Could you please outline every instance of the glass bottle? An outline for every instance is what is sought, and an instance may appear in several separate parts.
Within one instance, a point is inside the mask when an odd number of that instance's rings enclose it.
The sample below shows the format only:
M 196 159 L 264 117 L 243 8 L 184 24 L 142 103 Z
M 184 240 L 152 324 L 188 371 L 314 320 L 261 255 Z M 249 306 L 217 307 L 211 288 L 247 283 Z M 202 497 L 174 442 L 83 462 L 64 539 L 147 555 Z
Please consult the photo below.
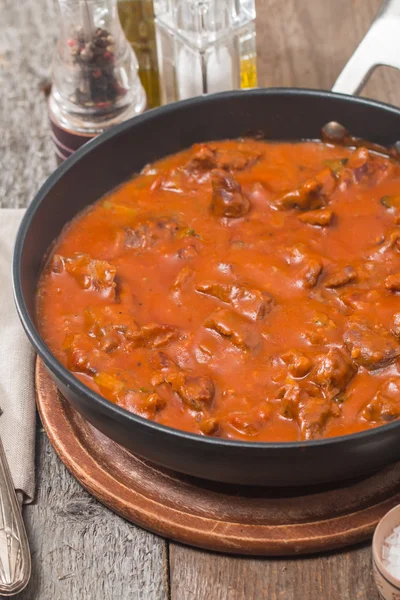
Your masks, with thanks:
M 53 136 L 59 161 L 66 158 L 87 140 L 101 133 L 114 125 L 143 111 L 146 105 L 146 96 L 138 75 L 138 65 L 136 57 L 122 30 L 118 16 L 116 0 L 58 0 L 59 12 L 61 20 L 61 31 L 53 61 L 52 78 L 52 88 L 49 100 L 49 112 Z
M 162 103 L 164 103 L 206 93 L 215 92 L 243 87 L 255 87 L 257 83 L 255 35 L 255 0 L 154 0 L 156 19 L 157 47 L 161 86 Z
M 153 0 L 118 0 L 118 10 L 121 23 L 126 36 L 132 47 L 137 57 L 139 65 L 139 75 L 147 95 L 148 108 L 152 108 L 160 105 L 160 93 L 155 31 Z

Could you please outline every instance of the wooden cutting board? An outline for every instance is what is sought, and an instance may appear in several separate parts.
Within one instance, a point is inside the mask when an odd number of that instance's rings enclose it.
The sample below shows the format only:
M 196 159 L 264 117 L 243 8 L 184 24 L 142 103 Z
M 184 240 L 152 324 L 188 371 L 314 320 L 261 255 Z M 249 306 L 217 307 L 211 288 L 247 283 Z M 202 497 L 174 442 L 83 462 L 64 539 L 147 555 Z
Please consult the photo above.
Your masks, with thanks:
M 350 545 L 370 538 L 378 521 L 387 511 L 400 502 L 400 462 L 370 477 L 340 484 L 303 488 L 253 488 L 214 483 L 193 478 L 164 469 L 132 454 L 102 434 L 87 422 L 60 394 L 39 358 L 36 367 L 37 405 L 45 430 L 60 459 L 83 486 L 101 502 L 131 522 L 165 537 L 190 545 L 227 553 L 261 555 L 290 555 L 319 552 Z

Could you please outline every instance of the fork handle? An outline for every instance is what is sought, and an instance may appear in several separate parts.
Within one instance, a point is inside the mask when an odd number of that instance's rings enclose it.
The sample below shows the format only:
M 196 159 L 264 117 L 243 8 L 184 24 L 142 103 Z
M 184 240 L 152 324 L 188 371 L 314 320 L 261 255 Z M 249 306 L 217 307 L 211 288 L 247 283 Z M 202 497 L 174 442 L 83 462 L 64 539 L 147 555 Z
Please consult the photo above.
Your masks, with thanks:
M 10 472 L 3 445 L 0 438 L 0 595 L 7 596 L 15 595 L 24 589 L 28 583 L 31 572 L 31 560 L 28 542 L 21 511 Z

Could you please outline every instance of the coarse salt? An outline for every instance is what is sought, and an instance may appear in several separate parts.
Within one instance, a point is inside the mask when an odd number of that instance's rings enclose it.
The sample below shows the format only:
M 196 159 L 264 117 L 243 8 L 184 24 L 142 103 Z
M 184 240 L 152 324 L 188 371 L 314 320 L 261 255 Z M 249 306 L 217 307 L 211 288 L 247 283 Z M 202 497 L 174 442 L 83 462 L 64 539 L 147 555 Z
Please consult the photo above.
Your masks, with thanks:
M 396 526 L 393 530 L 391 534 L 385 539 L 382 549 L 382 560 L 384 565 L 390 574 L 397 579 L 400 580 L 400 526 Z

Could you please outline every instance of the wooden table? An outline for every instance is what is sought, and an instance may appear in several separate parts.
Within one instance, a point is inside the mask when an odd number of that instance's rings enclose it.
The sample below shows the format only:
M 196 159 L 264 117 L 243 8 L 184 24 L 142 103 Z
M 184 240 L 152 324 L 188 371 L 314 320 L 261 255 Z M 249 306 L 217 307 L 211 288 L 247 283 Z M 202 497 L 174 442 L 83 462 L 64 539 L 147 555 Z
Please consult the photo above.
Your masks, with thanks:
M 52 449 L 42 429 L 38 425 L 37 442 L 37 492 L 35 504 L 25 507 L 24 514 L 32 549 L 33 571 L 30 585 L 20 596 L 21 600 L 293 600 L 376 600 L 378 596 L 372 579 L 370 545 L 321 556 L 296 559 L 265 559 L 233 558 L 192 549 L 167 541 L 131 525 L 109 511 L 88 495 L 69 474 Z M 39 90 L 40 82 L 47 74 L 57 31 L 53 0 L 36 0 L 30 1 L 0 0 L 0 206 L 26 206 L 38 188 L 56 166 L 49 134 L 44 96 Z M 368 28 L 380 4 L 380 0 L 258 0 L 257 36 L 259 55 L 259 84 L 263 86 L 297 86 L 329 89 L 353 50 Z M 400 74 L 390 69 L 380 69 L 365 90 L 365 95 L 400 105 Z

